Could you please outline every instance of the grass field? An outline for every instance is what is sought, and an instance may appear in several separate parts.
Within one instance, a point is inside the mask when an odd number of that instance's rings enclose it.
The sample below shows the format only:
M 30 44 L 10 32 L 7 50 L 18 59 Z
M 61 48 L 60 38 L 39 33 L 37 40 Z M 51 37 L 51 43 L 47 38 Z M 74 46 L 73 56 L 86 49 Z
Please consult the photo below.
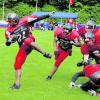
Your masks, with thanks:
M 16 54 L 18 50 L 18 47 L 17 43 L 14 44 L 9 47 L 7 47 L 4 45 L 3 45 L 5 41 L 4 34 L 4 29 L 0 29 L 0 100 L 100 100 L 100 98 L 98 97 L 93 97 L 89 95 L 85 92 L 81 90 L 78 88 L 69 89 L 68 86 L 68 85 L 70 82 L 72 75 L 76 72 L 82 69 L 83 68 L 80 68 L 76 67 L 76 63 L 81 59 L 81 56 L 79 48 L 74 47 L 72 56 L 67 59 L 63 62 L 59 68 L 58 72 L 55 75 L 52 80 L 48 81 L 46 79 L 47 76 L 51 70 L 53 66 L 54 60 L 54 58 L 50 59 L 47 59 L 43 57 L 38 53 L 35 51 L 32 52 L 28 57 L 24 65 L 23 66 L 22 78 L 21 83 L 21 88 L 18 90 L 12 90 L 8 87 L 13 84 L 15 77 L 14 70 L 13 66 Z M 52 43 L 53 39 L 53 32 L 51 31 L 46 31 L 44 32 L 42 31 L 37 30 L 32 32 L 35 37 L 37 42 L 43 50 L 45 50 L 52 53 L 53 55 L 53 47 Z M 85 78 L 80 78 L 77 82 L 79 83 L 88 80 Z

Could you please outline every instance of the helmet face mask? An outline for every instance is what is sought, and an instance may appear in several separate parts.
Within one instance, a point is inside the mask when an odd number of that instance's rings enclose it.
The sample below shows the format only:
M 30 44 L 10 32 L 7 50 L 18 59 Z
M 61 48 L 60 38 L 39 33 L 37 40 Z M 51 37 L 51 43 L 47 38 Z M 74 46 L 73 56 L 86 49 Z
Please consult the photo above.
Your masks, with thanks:
M 87 32 L 85 35 L 85 41 L 87 44 L 92 46 L 93 44 L 94 46 L 95 41 L 95 37 L 93 33 L 91 32 Z
M 69 34 L 69 30 L 68 29 L 64 29 L 64 34 Z
M 86 28 L 89 29 L 95 29 L 95 27 L 94 26 L 86 25 Z

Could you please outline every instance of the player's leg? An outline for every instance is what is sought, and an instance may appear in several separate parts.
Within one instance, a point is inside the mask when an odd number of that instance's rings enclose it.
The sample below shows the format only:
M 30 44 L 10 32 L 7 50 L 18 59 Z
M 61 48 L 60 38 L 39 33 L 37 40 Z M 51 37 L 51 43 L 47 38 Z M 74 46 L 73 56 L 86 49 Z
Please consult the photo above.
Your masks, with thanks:
M 31 48 L 41 53 L 44 57 L 49 58 L 53 57 L 51 56 L 52 55 L 44 51 L 34 42 L 32 38 L 28 38 L 24 40 L 24 43 L 27 45 L 31 46 Z
M 60 65 L 69 54 L 69 52 L 62 51 L 62 53 L 61 51 L 59 55 L 58 53 L 58 58 L 56 55 L 56 60 L 53 68 L 50 73 L 50 74 L 47 78 L 47 80 L 51 79 L 58 69 L 58 68 Z
M 17 54 L 14 66 L 15 70 L 16 78 L 16 80 L 14 84 L 11 88 L 14 89 L 19 89 L 20 87 L 21 71 L 23 70 L 21 68 L 25 61 L 28 53 L 27 50 L 29 47 L 28 47 L 24 45 L 22 45 L 19 50 Z M 30 51 L 31 53 L 31 50 Z
M 92 81 L 89 81 L 85 83 L 80 86 L 81 89 L 85 91 L 91 90 L 95 90 L 99 88 L 97 87 L 90 82 Z
M 84 91 L 88 92 L 90 95 L 95 96 L 100 96 L 100 93 L 95 90 L 99 89 L 100 88 L 96 86 L 91 83 L 91 81 L 89 81 L 85 83 L 81 85 L 80 84 L 80 88 Z
M 95 56 L 95 60 L 96 64 L 100 64 L 100 58 L 96 58 Z
M 84 72 L 82 71 L 75 73 L 72 77 L 71 81 L 68 87 L 71 88 L 75 86 L 77 86 L 76 81 L 77 81 L 79 77 L 85 77 Z

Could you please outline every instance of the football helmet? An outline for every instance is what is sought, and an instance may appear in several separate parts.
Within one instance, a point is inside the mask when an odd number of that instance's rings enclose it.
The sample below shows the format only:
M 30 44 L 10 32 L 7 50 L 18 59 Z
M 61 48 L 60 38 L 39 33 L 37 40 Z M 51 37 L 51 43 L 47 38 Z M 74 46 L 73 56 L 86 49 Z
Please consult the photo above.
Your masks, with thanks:
M 97 85 L 100 85 L 100 71 L 94 73 L 92 73 L 94 74 L 90 77 L 91 81 Z
M 7 16 L 7 22 L 12 26 L 16 26 L 14 25 L 18 24 L 19 20 L 19 16 L 15 13 L 9 13 Z
M 96 22 L 91 20 L 88 20 L 86 23 L 85 27 L 88 29 L 95 29 L 96 27 Z
M 72 24 L 66 24 L 68 25 L 64 25 L 63 28 L 66 30 L 72 31 L 74 27 L 73 26 Z

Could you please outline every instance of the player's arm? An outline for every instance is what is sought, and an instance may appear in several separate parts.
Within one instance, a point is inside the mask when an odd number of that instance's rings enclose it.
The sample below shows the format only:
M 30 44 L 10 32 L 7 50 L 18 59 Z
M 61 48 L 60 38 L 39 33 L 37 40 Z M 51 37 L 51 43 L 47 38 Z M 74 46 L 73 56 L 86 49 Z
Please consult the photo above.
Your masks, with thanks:
M 57 48 L 57 39 L 58 38 L 54 37 L 53 46 L 54 46 L 54 50 L 58 49 Z
M 34 18 L 30 18 L 28 19 L 28 23 L 29 25 L 33 25 L 33 23 L 37 22 L 44 19 L 48 18 L 54 14 L 54 12 L 53 12 L 51 13 L 50 13 L 46 15 L 44 15 L 40 17 Z
M 90 64 L 89 59 L 89 54 L 84 54 L 83 57 L 83 61 L 85 67 L 87 65 Z
M 73 88 L 72 87 L 77 85 L 75 83 L 79 77 L 84 77 L 84 73 L 81 71 L 82 72 L 75 73 L 72 77 L 72 79 L 69 85 L 69 88 Z
M 11 40 L 10 35 L 11 33 L 10 32 L 6 30 L 5 33 L 6 43 L 5 41 L 6 46 L 10 46 L 11 44 Z
M 73 40 L 75 41 L 70 41 L 70 45 L 71 44 L 77 47 L 81 47 L 81 43 L 79 39 L 77 38 L 75 39 Z
M 7 31 L 5 34 L 6 40 L 6 44 L 5 42 L 6 46 L 10 46 L 12 42 L 13 43 L 16 42 L 17 38 L 16 35 L 13 34 L 12 36 L 11 33 Z
M 75 83 L 79 77 L 83 77 L 84 75 L 83 71 L 79 72 L 78 72 L 74 74 L 72 78 L 72 82 L 74 82 Z

